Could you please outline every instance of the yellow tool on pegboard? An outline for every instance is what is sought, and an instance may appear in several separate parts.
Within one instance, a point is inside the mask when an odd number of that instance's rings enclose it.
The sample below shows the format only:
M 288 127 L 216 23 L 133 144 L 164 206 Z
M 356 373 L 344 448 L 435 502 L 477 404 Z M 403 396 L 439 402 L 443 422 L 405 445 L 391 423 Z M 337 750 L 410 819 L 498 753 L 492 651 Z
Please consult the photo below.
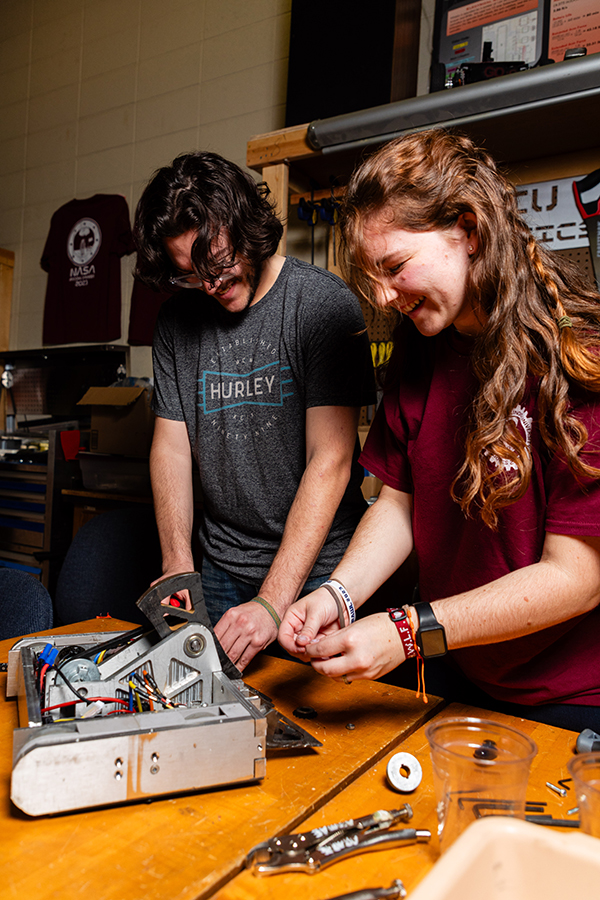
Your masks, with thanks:
M 388 361 L 391 355 L 393 348 L 393 341 L 371 342 L 370 346 L 374 368 L 382 365 Z

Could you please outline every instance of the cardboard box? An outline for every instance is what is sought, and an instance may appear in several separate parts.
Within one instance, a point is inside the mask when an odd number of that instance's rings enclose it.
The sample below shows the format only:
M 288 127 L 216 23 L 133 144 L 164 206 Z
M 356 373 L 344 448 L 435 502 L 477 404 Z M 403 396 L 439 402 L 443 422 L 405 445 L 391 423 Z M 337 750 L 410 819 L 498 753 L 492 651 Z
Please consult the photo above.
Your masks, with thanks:
M 148 457 L 152 439 L 155 417 L 150 405 L 151 397 L 149 391 L 143 387 L 117 387 L 90 387 L 77 405 L 91 406 L 90 450 L 102 453 L 109 453 L 135 457 Z

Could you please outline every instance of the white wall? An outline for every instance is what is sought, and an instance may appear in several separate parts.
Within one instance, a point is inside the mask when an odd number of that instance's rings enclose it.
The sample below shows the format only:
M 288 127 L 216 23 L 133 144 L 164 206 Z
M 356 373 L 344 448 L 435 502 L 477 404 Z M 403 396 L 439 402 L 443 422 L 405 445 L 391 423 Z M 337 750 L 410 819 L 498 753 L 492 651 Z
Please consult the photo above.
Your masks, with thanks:
M 215 151 L 243 165 L 249 137 L 283 127 L 284 117 L 291 0 L 0 0 L 0 246 L 16 252 L 10 349 L 40 348 L 46 277 L 39 264 L 52 213 L 71 198 L 84 198 L 97 192 L 124 194 L 132 215 L 145 182 L 156 168 L 169 162 L 179 153 L 199 148 Z M 121 342 L 126 342 L 133 257 L 123 258 L 123 321 Z M 132 347 L 132 375 L 151 375 L 149 349 Z
M 419 51 L 418 75 L 417 86 L 417 96 L 429 94 L 430 70 L 432 52 L 433 34 L 435 18 L 435 0 L 422 0 Z

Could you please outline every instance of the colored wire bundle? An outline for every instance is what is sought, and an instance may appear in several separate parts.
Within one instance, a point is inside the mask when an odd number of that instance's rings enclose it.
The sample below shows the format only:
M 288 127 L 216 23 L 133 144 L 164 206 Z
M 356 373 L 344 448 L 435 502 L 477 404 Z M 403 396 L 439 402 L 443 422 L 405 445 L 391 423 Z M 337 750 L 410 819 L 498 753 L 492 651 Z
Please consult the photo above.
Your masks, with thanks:
M 179 705 L 168 699 L 158 687 L 153 677 L 148 671 L 144 669 L 141 676 L 136 672 L 132 673 L 129 683 L 130 689 L 130 693 L 136 694 L 136 699 L 139 708 L 142 699 L 146 701 L 149 710 L 153 711 L 155 702 L 160 704 L 164 708 L 174 708 Z M 132 683 L 134 678 L 137 684 Z

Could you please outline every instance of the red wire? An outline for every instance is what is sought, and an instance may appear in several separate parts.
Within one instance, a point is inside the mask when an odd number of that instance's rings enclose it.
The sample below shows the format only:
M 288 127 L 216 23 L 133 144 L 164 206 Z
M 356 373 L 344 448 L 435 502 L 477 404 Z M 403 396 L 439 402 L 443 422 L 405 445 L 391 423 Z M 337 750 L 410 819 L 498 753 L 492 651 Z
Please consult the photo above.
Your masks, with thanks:
M 120 703 L 127 706 L 129 701 L 119 698 L 97 697 L 86 698 L 84 702 L 92 703 L 90 702 L 101 701 L 109 703 Z M 45 713 L 52 710 L 62 708 L 68 706 L 72 706 L 84 701 L 78 698 L 76 700 L 65 702 L 41 709 L 41 713 Z
M 41 690 L 43 683 L 45 675 L 49 667 L 49 664 L 45 663 L 40 671 L 39 681 L 40 685 L 40 690 Z

